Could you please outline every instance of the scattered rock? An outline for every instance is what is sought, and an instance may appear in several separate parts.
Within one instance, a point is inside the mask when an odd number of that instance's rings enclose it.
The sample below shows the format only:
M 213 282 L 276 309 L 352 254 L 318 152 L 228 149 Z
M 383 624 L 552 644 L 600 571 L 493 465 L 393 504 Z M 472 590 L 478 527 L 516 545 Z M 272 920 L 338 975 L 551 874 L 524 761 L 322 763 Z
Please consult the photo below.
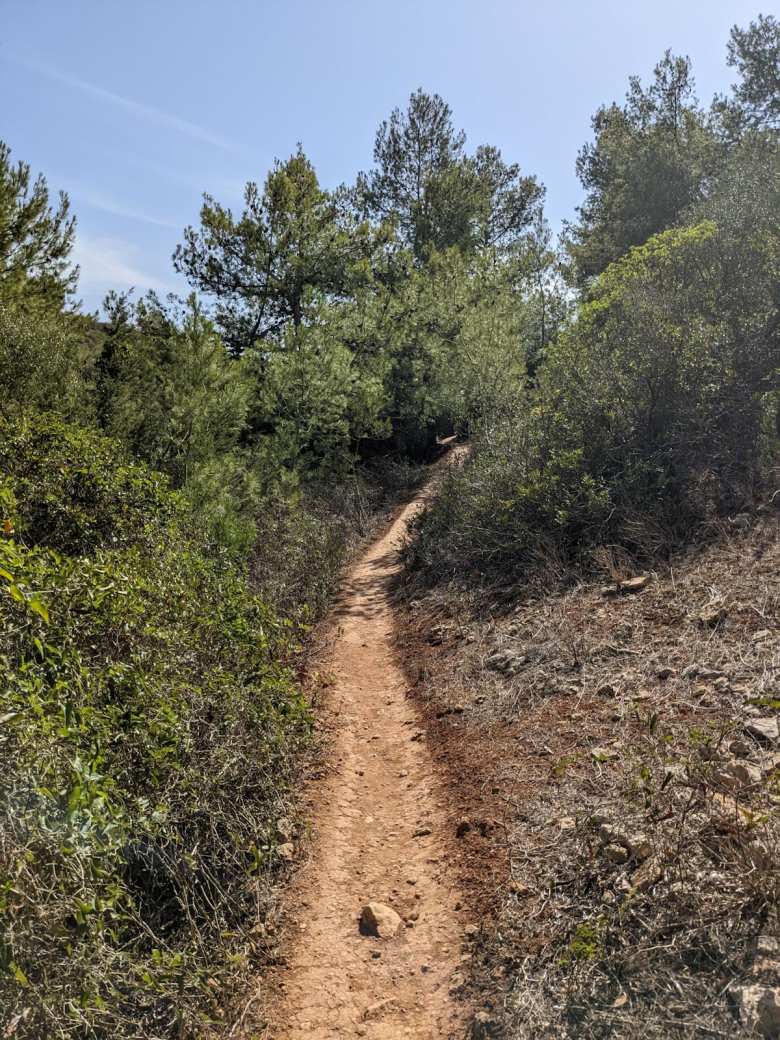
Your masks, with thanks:
M 714 628 L 726 618 L 728 614 L 727 608 L 722 605 L 717 605 L 706 608 L 697 615 L 696 619 L 701 627 Z
M 576 828 L 576 821 L 574 817 L 562 817 L 557 820 L 557 824 L 560 830 L 570 830 Z
M 620 864 L 627 862 L 630 857 L 629 850 L 622 845 L 610 843 L 603 848 L 603 856 L 610 862 Z
M 467 819 L 463 818 L 458 824 L 456 828 L 456 837 L 461 838 L 465 836 L 471 829 L 471 822 Z
M 650 575 L 643 575 L 617 582 L 613 585 L 603 587 L 601 591 L 602 596 L 609 597 L 625 594 L 630 594 L 638 592 L 645 588 L 650 582 Z
M 464 935 L 468 938 L 472 938 L 479 933 L 479 926 L 476 924 L 471 924 L 466 926 L 464 930 Z
M 748 763 L 733 761 L 722 766 L 713 773 L 713 780 L 726 788 L 734 789 L 759 783 L 762 778 L 761 770 Z
M 750 756 L 753 750 L 750 744 L 745 741 L 740 739 L 736 739 L 729 744 L 729 751 L 735 756 L 744 758 Z
M 456 972 L 451 976 L 449 988 L 451 992 L 461 989 L 465 984 L 466 978 L 461 972 Z
M 527 662 L 527 656 L 511 650 L 499 650 L 490 655 L 486 660 L 485 665 L 491 669 L 505 674 L 512 675 L 519 671 Z
M 277 848 L 277 852 L 279 857 L 287 861 L 291 861 L 294 857 L 295 848 L 293 842 L 287 842 L 279 845 Z
M 422 826 L 413 831 L 413 837 L 416 838 L 424 837 L 429 835 L 432 833 L 432 829 L 426 826 Z
M 277 831 L 280 836 L 288 840 L 292 838 L 294 833 L 294 825 L 287 817 L 281 817 L 277 820 L 276 827 Z
M 749 735 L 762 742 L 774 745 L 780 738 L 780 727 L 777 716 L 755 717 L 745 724 L 745 730 Z
M 753 1034 L 776 1040 L 780 1035 L 780 988 L 755 984 L 731 986 L 730 994 L 735 1004 L 740 1023 Z
M 476 1014 L 473 1020 L 470 1032 L 471 1040 L 490 1040 L 499 1035 L 499 1025 L 497 1020 L 491 1015 L 486 1012 L 482 1011 Z
M 376 902 L 370 902 L 363 908 L 360 918 L 360 930 L 362 934 L 372 935 L 384 939 L 390 938 L 398 932 L 402 925 L 401 917 L 390 907 L 384 904 Z
M 663 878 L 664 874 L 663 868 L 659 860 L 654 857 L 646 860 L 634 873 L 631 878 L 631 886 L 634 891 L 641 892 L 649 890 Z

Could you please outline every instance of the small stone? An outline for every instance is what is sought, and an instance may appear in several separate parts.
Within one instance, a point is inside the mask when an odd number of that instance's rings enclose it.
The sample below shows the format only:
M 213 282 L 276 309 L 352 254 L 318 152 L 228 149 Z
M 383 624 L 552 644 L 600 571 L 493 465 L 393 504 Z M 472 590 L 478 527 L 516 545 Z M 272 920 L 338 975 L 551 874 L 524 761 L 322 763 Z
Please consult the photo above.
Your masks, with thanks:
M 277 821 L 276 828 L 279 835 L 284 838 L 289 840 L 293 835 L 294 831 L 294 827 L 291 821 L 285 817 L 280 817 Z
M 684 679 L 689 679 L 696 678 L 699 674 L 699 664 L 691 664 L 683 669 L 681 676 Z
M 458 990 L 464 986 L 466 980 L 464 974 L 457 972 L 451 976 L 449 988 L 451 992 Z
M 738 757 L 748 757 L 752 752 L 752 746 L 745 741 L 740 739 L 736 739 L 729 744 L 729 751 L 734 755 Z
M 468 938 L 472 938 L 479 933 L 479 926 L 476 924 L 470 924 L 465 927 L 464 931 L 464 935 Z
M 405 778 L 409 776 L 408 771 L 404 770 L 403 770 L 398 773 L 398 777 L 401 778 Z
M 293 843 L 289 842 L 281 844 L 277 847 L 277 855 L 286 861 L 291 861 L 294 857 L 295 848 Z
M 424 837 L 430 835 L 432 832 L 431 828 L 426 826 L 422 826 L 418 828 L 412 833 L 414 838 Z
M 719 691 L 723 692 L 729 689 L 730 684 L 728 678 L 724 676 L 721 676 L 714 681 L 713 686 Z
M 402 921 L 399 915 L 391 908 L 384 904 L 376 902 L 370 902 L 362 910 L 360 920 L 360 933 L 371 935 L 384 939 L 390 938 L 398 932 L 402 925 Z
M 740 1023 L 753 1034 L 774 1040 L 780 1036 L 780 988 L 755 984 L 751 985 L 732 986 L 729 991 L 736 1008 Z
M 499 1025 L 497 1019 L 483 1010 L 475 1015 L 471 1025 L 470 1036 L 471 1040 L 490 1040 L 495 1037 L 499 1037 Z
M 762 742 L 774 745 L 780 738 L 780 727 L 776 716 L 768 716 L 755 718 L 746 723 L 744 728 L 749 735 Z
M 613 844 L 608 844 L 603 849 L 603 856 L 610 862 L 620 864 L 627 862 L 630 856 L 629 851 L 623 845 Z
M 559 819 L 558 818 L 557 823 L 560 830 L 570 830 L 576 828 L 576 821 L 574 817 L 563 817 Z
M 726 607 L 721 605 L 706 608 L 698 614 L 696 619 L 701 627 L 714 628 L 724 620 L 728 616 L 728 611 Z
M 748 763 L 734 761 L 723 765 L 713 773 L 713 780 L 726 788 L 733 789 L 760 783 L 762 776 L 761 770 Z

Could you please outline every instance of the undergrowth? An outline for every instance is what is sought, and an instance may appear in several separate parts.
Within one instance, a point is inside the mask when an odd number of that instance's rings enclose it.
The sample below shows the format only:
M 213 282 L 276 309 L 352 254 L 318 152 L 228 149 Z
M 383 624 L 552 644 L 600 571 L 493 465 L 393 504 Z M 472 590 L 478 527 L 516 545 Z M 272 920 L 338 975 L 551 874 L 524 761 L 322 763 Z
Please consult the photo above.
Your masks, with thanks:
M 271 881 L 280 868 L 278 819 L 285 813 L 296 755 L 310 735 L 307 709 L 290 676 L 300 633 L 249 592 L 245 570 L 207 539 L 189 505 L 154 472 L 128 461 L 120 446 L 96 433 L 77 429 L 52 416 L 41 415 L 0 423 L 0 883 L 0 1004 L 6 1037 L 170 1039 L 215 1033 L 258 958 Z

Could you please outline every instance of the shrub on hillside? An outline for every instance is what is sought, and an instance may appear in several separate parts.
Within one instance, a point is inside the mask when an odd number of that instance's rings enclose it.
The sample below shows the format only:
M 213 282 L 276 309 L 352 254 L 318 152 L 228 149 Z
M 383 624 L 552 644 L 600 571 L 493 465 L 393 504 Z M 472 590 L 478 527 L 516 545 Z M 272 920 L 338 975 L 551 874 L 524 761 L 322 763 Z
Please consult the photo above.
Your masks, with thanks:
M 294 652 L 294 633 L 248 591 L 245 575 L 212 547 L 205 548 L 201 528 L 184 499 L 167 489 L 164 478 L 128 461 L 114 442 L 41 415 L 0 424 L 0 919 L 0 1004 L 3 1024 L 18 1038 L 182 1037 L 201 1034 L 251 967 L 254 949 L 249 929 L 262 920 L 279 841 L 276 820 L 283 810 L 296 747 L 308 738 L 308 718 L 285 663 Z
M 451 574 L 462 568 L 523 572 L 551 556 L 568 560 L 595 542 L 616 541 L 647 552 L 641 516 L 667 540 L 687 537 L 702 519 L 752 507 L 762 484 L 762 463 L 777 450 L 774 422 L 778 406 L 780 298 L 776 204 L 780 202 L 777 164 L 770 175 L 747 162 L 722 186 L 730 205 L 717 195 L 708 206 L 716 216 L 729 210 L 721 225 L 709 219 L 657 235 L 608 268 L 592 286 L 575 319 L 550 349 L 538 375 L 538 386 L 514 412 L 487 423 L 476 440 L 472 460 L 450 479 L 440 500 L 422 522 L 420 542 L 412 551 L 417 562 Z

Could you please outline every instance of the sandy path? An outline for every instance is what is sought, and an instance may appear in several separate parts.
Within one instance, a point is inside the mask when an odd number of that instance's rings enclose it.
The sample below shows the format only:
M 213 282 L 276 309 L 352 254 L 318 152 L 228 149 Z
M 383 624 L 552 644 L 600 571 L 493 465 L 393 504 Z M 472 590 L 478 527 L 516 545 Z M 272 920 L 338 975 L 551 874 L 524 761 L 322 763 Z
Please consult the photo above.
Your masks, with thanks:
M 420 506 L 421 498 L 407 506 L 349 574 L 334 610 L 333 645 L 325 665 L 336 680 L 329 697 L 333 734 L 333 771 L 318 793 L 314 813 L 316 830 L 312 857 L 297 877 L 290 905 L 296 908 L 291 947 L 280 983 L 282 995 L 271 1035 L 279 1040 L 327 1040 L 364 1036 L 373 1040 L 444 1040 L 461 1035 L 457 996 L 450 992 L 461 954 L 461 911 L 452 868 L 448 868 L 447 844 L 452 840 L 440 807 L 436 781 L 412 703 L 406 697 L 407 683 L 393 652 L 389 585 L 399 566 L 397 551 L 409 519 Z M 370 899 L 393 906 L 407 924 L 389 941 L 360 935 L 358 925 L 360 910 Z

